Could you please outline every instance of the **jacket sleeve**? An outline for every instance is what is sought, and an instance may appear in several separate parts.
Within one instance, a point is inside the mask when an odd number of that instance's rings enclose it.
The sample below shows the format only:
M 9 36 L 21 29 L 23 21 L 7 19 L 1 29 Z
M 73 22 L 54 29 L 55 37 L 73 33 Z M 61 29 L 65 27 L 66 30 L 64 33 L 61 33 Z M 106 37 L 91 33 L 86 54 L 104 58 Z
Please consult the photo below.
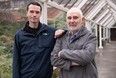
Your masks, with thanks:
M 19 39 L 17 35 L 16 34 L 14 40 L 13 53 L 13 66 L 12 67 L 13 71 L 12 69 L 13 75 L 12 74 L 13 77 L 11 78 L 20 78 L 20 59 L 19 55 L 20 57 L 19 51 L 20 53 L 20 45 L 18 39 Z
M 74 50 L 64 49 L 60 51 L 60 58 L 65 59 L 67 59 L 74 62 L 78 63 L 78 64 L 83 66 L 88 64 L 89 63 L 90 63 L 94 60 L 96 52 L 96 37 L 95 36 L 91 34 L 86 40 L 84 44 L 83 45 L 82 49 L 78 50 L 80 49 Z
M 62 44 L 59 38 L 56 40 L 56 43 L 53 50 L 51 54 L 51 64 L 56 67 L 58 67 L 65 70 L 70 70 L 70 61 L 65 59 L 60 58 L 59 59 L 58 54 L 61 49 L 61 46 Z

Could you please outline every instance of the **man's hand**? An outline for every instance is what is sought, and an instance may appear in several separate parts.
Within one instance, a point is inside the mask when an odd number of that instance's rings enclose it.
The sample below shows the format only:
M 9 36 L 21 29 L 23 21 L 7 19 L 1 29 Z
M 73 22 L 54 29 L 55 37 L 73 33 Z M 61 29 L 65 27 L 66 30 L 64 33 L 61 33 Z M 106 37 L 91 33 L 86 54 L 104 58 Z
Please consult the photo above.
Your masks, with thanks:
M 58 54 L 58 57 L 60 57 L 60 51 Z
M 71 66 L 79 66 L 79 64 L 75 62 L 71 62 Z
M 60 29 L 59 29 L 55 31 L 55 38 L 57 38 L 61 36 L 64 32 L 64 30 Z
M 71 64 L 71 66 L 79 66 L 79 64 L 75 62 L 72 61 Z M 58 54 L 59 59 L 60 57 L 61 50 Z

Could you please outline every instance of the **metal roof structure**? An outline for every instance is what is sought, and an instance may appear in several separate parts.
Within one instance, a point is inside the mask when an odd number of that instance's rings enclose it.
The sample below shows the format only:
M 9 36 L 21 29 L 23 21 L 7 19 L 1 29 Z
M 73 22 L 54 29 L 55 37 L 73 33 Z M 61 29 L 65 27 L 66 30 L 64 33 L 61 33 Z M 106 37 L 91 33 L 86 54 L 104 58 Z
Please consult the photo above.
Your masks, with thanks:
M 44 23 L 48 20 L 44 18 L 48 18 L 44 16 L 47 16 L 47 12 L 48 12 L 49 15 L 49 11 L 47 8 L 44 7 L 47 7 L 48 5 L 64 12 L 67 12 L 69 8 L 70 9 L 72 7 L 77 7 L 81 9 L 86 20 L 86 24 L 85 24 L 90 31 L 92 28 L 92 26 L 95 30 L 95 33 L 98 38 L 99 44 L 98 43 L 99 47 L 99 48 L 103 48 L 103 41 L 106 40 L 110 40 L 110 29 L 112 28 L 116 28 L 116 0 L 35 0 L 42 3 L 43 4 L 44 10 L 48 10 L 48 11 L 44 11 L 43 17 L 43 21 L 45 21 Z M 50 10 L 50 14 L 53 14 L 58 11 L 53 11 L 53 8 L 51 12 Z
M 116 0 L 36 0 L 40 2 L 45 2 L 49 5 L 56 8 L 66 12 L 68 12 L 66 11 L 72 7 L 77 7 L 81 9 L 84 15 L 87 20 L 93 21 L 98 24 L 102 26 L 105 26 L 109 28 L 113 27 L 113 26 L 116 22 Z

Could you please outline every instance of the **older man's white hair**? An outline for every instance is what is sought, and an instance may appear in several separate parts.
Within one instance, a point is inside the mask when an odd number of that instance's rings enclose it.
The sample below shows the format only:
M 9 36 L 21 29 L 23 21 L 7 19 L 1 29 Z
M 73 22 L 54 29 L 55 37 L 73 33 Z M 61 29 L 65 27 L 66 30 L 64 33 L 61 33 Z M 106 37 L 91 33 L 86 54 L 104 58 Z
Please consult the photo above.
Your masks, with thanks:
M 72 7 L 72 8 L 68 10 L 67 14 L 72 11 L 78 12 L 81 16 L 82 18 L 83 14 L 82 12 L 79 8 L 75 7 Z

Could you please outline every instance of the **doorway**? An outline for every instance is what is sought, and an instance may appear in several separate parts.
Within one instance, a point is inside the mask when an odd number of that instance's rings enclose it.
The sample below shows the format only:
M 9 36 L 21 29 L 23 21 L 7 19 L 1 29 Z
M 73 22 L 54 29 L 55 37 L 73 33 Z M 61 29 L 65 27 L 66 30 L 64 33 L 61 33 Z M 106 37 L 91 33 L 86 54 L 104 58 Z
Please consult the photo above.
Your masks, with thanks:
M 111 28 L 110 33 L 111 31 L 111 41 L 116 41 L 116 28 Z

